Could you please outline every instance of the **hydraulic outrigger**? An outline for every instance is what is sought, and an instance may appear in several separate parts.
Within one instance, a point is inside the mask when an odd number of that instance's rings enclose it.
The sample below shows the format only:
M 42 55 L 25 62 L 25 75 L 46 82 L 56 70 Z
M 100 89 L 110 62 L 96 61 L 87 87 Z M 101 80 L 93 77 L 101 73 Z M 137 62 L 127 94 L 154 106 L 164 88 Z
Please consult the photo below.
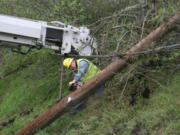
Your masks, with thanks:
M 42 128 L 53 121 L 59 116 L 63 114 L 65 112 L 72 106 L 93 93 L 95 89 L 101 85 L 108 80 L 112 78 L 115 74 L 121 70 L 126 66 L 128 61 L 131 57 L 131 55 L 127 55 L 136 52 L 142 51 L 147 49 L 153 41 L 155 41 L 158 39 L 169 30 L 175 27 L 175 24 L 180 24 L 180 12 L 175 15 L 175 16 L 171 18 L 165 23 L 152 32 L 145 38 L 129 50 L 123 58 L 119 59 L 112 63 L 103 70 L 101 72 L 75 91 L 73 92 L 65 98 L 50 109 L 37 118 L 23 129 L 16 134 L 17 135 L 31 135 L 37 131 L 37 130 Z

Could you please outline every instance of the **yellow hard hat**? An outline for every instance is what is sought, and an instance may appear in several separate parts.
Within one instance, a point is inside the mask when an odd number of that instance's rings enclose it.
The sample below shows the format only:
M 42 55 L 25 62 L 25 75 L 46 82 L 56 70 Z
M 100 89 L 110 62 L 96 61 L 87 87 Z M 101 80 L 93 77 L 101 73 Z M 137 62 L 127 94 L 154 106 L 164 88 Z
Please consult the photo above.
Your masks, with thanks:
M 68 70 L 73 60 L 73 58 L 66 58 L 65 60 L 64 58 L 63 64 Z

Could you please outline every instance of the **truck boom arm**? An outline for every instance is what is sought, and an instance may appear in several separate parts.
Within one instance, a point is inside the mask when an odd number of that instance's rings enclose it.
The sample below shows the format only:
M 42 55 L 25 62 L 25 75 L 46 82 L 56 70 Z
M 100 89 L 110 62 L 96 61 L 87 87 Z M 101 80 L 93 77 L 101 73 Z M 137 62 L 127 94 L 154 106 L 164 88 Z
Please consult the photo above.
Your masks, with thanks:
M 59 51 L 59 53 L 63 54 L 67 54 L 72 52 L 74 50 L 80 55 L 84 55 L 88 56 L 92 54 L 93 50 L 97 48 L 97 45 L 95 41 L 90 35 L 90 31 L 88 28 L 84 27 L 76 27 L 69 25 L 65 25 L 64 23 L 55 21 L 50 23 L 49 23 L 42 21 L 28 20 L 28 19 L 13 17 L 12 16 L 0 15 L 0 47 L 13 48 L 17 48 L 15 49 L 20 50 L 22 46 L 26 46 L 29 48 L 35 48 L 39 49 L 43 48 L 50 49 L 55 51 Z

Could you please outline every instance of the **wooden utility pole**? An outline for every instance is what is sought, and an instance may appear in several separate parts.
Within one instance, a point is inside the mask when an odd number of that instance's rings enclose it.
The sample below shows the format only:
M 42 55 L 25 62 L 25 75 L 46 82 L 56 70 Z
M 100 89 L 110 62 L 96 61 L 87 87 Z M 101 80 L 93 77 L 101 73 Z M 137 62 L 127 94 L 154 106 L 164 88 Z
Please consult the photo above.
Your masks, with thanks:
M 180 12 L 170 19 L 167 22 L 163 24 L 155 30 L 153 31 L 145 38 L 138 43 L 128 51 L 126 56 L 125 56 L 121 59 L 119 59 L 109 65 L 98 74 L 86 83 L 81 87 L 76 90 L 69 95 L 50 109 L 48 110 L 29 124 L 23 129 L 16 134 L 17 135 L 31 135 L 37 131 L 53 121 L 58 117 L 68 110 L 72 105 L 77 104 L 77 103 L 91 95 L 96 89 L 97 88 L 103 84 L 108 80 L 110 79 L 127 65 L 127 61 L 131 58 L 131 55 L 128 55 L 128 54 L 148 49 L 149 45 L 154 41 L 158 39 L 169 30 L 174 27 L 177 22 L 179 22 L 180 24 Z

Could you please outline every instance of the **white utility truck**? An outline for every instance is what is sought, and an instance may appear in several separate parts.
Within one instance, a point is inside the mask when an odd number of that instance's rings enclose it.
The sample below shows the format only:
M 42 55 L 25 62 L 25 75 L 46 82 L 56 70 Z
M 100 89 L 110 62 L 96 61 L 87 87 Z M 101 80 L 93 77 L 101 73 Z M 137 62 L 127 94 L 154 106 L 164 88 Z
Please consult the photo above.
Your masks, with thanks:
M 93 52 L 93 50 L 97 48 L 97 45 L 95 41 L 90 35 L 90 31 L 88 28 L 84 27 L 76 27 L 69 25 L 67 25 L 61 22 L 55 21 L 48 23 L 48 22 L 32 20 L 28 19 L 21 18 L 3 15 L 0 15 L 0 47 L 12 48 L 12 51 L 18 52 L 22 54 L 24 54 L 28 53 L 31 49 L 35 48 L 39 49 L 44 48 L 53 50 L 63 55 L 64 54 L 68 54 L 74 51 L 78 53 L 80 55 L 90 56 Z M 27 50 L 23 52 L 22 51 L 22 46 L 26 46 Z

